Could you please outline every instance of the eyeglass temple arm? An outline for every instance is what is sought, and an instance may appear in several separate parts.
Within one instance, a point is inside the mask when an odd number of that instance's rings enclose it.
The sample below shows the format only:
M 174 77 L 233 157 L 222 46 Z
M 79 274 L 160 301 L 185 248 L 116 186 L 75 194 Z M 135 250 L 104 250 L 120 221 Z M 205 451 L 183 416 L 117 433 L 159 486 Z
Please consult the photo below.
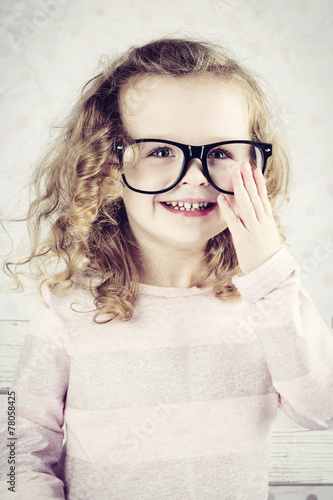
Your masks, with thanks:
M 123 163 L 123 146 L 119 145 L 120 144 L 115 143 L 113 147 L 113 151 L 111 152 L 117 156 L 120 166 L 121 167 Z

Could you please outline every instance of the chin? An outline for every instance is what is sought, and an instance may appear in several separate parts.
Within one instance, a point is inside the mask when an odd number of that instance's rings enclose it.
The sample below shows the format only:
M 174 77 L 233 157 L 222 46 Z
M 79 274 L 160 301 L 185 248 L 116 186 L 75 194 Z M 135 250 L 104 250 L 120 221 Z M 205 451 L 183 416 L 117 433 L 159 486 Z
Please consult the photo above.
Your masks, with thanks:
M 212 233 L 204 235 L 198 235 L 198 237 L 193 237 L 193 234 L 186 237 L 187 235 L 183 233 L 179 235 L 179 239 L 175 234 L 171 235 L 168 239 L 171 245 L 179 249 L 192 251 L 195 250 L 201 251 L 206 248 L 208 241 L 212 238 L 224 230 L 222 230 L 218 232 L 215 231 Z

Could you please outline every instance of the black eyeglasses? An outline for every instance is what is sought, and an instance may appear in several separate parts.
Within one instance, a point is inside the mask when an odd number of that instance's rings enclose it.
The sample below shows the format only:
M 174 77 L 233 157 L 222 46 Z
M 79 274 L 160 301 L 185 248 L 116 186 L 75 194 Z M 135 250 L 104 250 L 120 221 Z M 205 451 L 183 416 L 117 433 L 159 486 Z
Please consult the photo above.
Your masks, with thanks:
M 133 191 L 145 194 L 158 194 L 166 192 L 174 188 L 185 176 L 191 160 L 195 158 L 201 160 L 203 174 L 210 184 L 217 190 L 224 193 L 233 195 L 232 186 L 232 174 L 239 169 L 242 163 L 249 162 L 253 170 L 259 167 L 264 175 L 267 160 L 272 154 L 273 148 L 272 144 L 245 140 L 238 140 L 226 141 L 199 146 L 192 146 L 172 141 L 161 139 L 138 139 L 130 146 L 117 145 L 115 150 L 121 167 L 127 172 L 122 173 L 124 184 Z M 126 164 L 131 166 L 126 169 Z

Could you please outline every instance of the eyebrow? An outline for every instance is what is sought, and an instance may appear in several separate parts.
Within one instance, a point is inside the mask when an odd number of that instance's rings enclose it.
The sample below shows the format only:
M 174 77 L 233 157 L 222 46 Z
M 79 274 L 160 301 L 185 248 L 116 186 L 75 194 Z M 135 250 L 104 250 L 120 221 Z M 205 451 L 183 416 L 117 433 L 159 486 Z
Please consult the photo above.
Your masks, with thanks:
M 160 135 L 156 136 L 155 134 L 151 135 L 148 135 L 144 137 L 140 137 L 140 139 L 148 139 L 150 138 L 160 140 L 172 141 L 177 142 L 182 142 L 177 138 L 173 137 L 169 135 Z M 237 140 L 244 140 L 238 137 L 217 137 L 203 143 L 207 144 L 230 141 Z M 249 139 L 243 139 L 246 140 L 251 140 Z

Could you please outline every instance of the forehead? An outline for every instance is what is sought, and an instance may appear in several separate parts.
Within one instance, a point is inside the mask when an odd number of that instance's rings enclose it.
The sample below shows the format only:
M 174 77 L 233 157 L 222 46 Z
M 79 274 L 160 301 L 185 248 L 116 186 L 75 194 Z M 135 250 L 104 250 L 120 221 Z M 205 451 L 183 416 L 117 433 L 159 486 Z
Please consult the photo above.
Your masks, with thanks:
M 201 145 L 205 141 L 225 140 L 233 138 L 248 138 L 249 131 L 248 108 L 247 99 L 239 88 L 226 82 L 220 77 L 214 75 L 176 77 L 153 75 L 146 75 L 133 79 L 122 91 L 120 95 L 120 108 L 122 121 L 129 135 L 135 138 L 167 138 L 194 145 L 197 140 Z

